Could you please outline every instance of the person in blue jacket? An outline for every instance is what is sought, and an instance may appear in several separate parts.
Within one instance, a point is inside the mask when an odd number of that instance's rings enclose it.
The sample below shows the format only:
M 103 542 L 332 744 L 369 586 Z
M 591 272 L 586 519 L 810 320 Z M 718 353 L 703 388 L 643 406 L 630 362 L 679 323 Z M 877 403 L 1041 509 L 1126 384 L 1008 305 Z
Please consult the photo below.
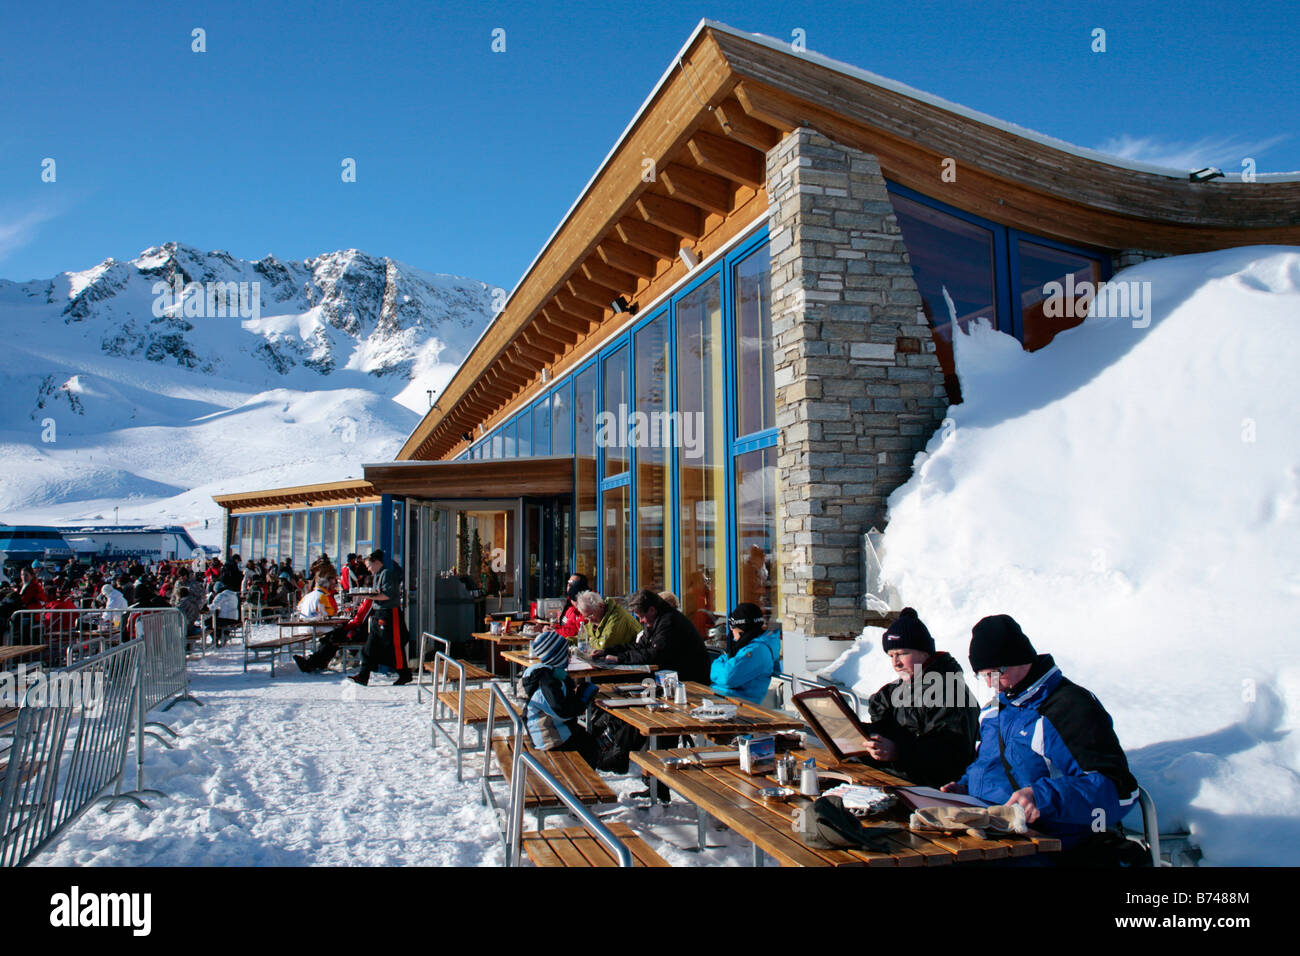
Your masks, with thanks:
M 1062 839 L 1062 850 L 1069 850 L 1120 821 L 1137 801 L 1138 786 L 1113 729 L 1111 717 L 1093 694 L 1065 678 L 1050 655 L 1038 654 L 1016 621 L 1006 614 L 983 618 L 973 627 L 969 658 L 974 672 L 1000 692 L 982 711 L 976 756 L 961 778 L 941 788 L 947 792 L 968 793 L 991 804 L 1022 805 L 1027 823 L 1039 831 Z
M 726 652 L 713 660 L 710 671 L 710 679 L 713 691 L 718 694 L 740 697 L 754 703 L 760 703 L 768 690 L 771 677 L 779 672 L 780 642 L 778 632 L 765 630 L 762 611 L 753 603 L 741 603 L 729 614 Z
M 521 684 L 528 699 L 525 708 L 525 724 L 533 745 L 542 750 L 577 751 L 594 770 L 598 761 L 598 744 L 593 736 L 576 722 L 598 690 L 594 684 L 585 682 L 579 687 L 568 674 L 569 648 L 567 640 L 555 631 L 547 630 L 534 639 L 530 648 L 531 655 L 540 659 L 525 670 L 521 677 Z

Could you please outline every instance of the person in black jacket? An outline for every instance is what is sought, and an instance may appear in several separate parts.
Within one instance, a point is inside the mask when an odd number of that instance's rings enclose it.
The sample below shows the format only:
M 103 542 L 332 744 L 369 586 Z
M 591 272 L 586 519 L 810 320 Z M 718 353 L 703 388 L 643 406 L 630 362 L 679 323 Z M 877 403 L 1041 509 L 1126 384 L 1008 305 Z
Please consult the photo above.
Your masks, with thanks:
M 616 646 L 607 656 L 605 660 L 625 664 L 655 664 L 662 670 L 675 670 L 680 681 L 709 682 L 710 664 L 708 653 L 698 631 L 681 612 L 672 608 L 653 590 L 643 589 L 629 601 L 629 609 L 645 629 L 633 644 Z
M 867 748 L 872 757 L 864 761 L 921 785 L 940 786 L 958 777 L 974 757 L 979 721 L 979 705 L 965 682 L 961 666 L 949 653 L 935 650 L 934 640 L 914 609 L 906 607 L 884 635 L 882 644 L 899 678 L 879 689 L 868 701 L 869 719 L 875 731 Z
M 372 669 L 381 665 L 391 665 L 398 675 L 392 686 L 400 686 L 411 682 L 412 674 L 407 656 L 408 636 L 400 598 L 400 587 L 397 574 L 387 567 L 383 551 L 376 549 L 366 557 L 366 567 L 374 577 L 374 587 L 379 593 L 373 598 L 376 623 L 362 652 L 362 664 L 357 674 L 350 675 L 349 680 L 367 686 Z

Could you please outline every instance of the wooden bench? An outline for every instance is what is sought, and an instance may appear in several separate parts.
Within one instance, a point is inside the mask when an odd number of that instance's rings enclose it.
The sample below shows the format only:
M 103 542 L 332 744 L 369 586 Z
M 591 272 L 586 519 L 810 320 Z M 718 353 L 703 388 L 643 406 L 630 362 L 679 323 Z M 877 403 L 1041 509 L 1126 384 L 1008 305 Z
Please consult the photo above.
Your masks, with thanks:
M 564 785 L 573 796 L 585 806 L 617 802 L 617 796 L 603 779 L 590 767 L 579 753 L 570 751 L 540 751 L 526 744 L 529 753 L 539 760 L 547 771 Z M 563 812 L 565 807 L 562 801 L 536 777 L 528 776 L 525 781 L 524 808 L 534 812 L 537 829 L 541 830 L 546 814 L 553 812 Z M 509 738 L 497 737 L 492 740 L 491 746 L 507 788 L 511 784 L 513 764 L 513 741 Z
M 481 750 L 485 747 L 484 731 L 491 704 L 491 689 L 487 687 L 470 688 L 464 677 L 464 665 L 438 651 L 433 662 L 439 667 L 435 673 L 434 697 L 431 716 L 431 741 L 433 749 L 437 750 L 439 733 L 444 736 L 455 752 L 457 781 L 463 781 L 463 757 L 465 753 Z M 477 740 L 474 745 L 465 745 L 465 726 L 471 726 L 476 730 Z
M 606 846 L 582 826 L 532 832 L 522 835 L 523 847 L 530 861 L 537 867 L 616 867 L 619 863 Z M 635 867 L 664 867 L 671 866 L 625 823 L 616 822 L 608 825 L 609 830 L 632 852 Z
M 314 629 L 311 633 L 301 635 L 291 634 L 286 637 L 277 637 L 260 641 L 244 640 L 244 651 L 243 670 L 246 674 L 250 660 L 255 663 L 260 661 L 264 655 L 269 659 L 271 670 L 271 677 L 274 678 L 274 670 L 277 657 L 283 649 L 299 645 L 305 646 L 314 640 L 316 636 Z
M 459 671 L 449 668 L 445 669 L 443 681 L 454 685 L 462 675 L 467 684 L 479 684 L 495 679 L 495 675 L 488 670 L 468 661 L 452 657 L 450 644 L 448 640 L 424 631 L 421 636 L 416 685 L 417 703 L 421 702 L 424 684 L 424 676 L 427 672 L 432 677 L 431 684 L 437 684 L 437 660 L 425 660 L 431 645 L 435 653 L 441 653 L 450 660 L 456 660 L 460 666 Z

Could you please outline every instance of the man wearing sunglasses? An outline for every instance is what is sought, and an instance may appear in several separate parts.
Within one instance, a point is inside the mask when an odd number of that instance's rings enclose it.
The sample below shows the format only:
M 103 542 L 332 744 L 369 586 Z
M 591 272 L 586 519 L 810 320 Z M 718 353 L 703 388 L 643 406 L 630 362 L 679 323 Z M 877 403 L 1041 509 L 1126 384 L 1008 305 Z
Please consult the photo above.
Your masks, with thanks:
M 1113 728 L 1111 717 L 1094 695 L 1065 678 L 1050 655 L 1038 654 L 1016 621 L 1006 614 L 983 618 L 973 627 L 969 661 L 977 675 L 999 693 L 980 715 L 980 737 L 976 757 L 960 779 L 942 787 L 944 791 L 970 794 L 993 804 L 1021 805 L 1030 826 L 1061 839 L 1065 851 L 1120 821 L 1137 801 L 1137 785 Z

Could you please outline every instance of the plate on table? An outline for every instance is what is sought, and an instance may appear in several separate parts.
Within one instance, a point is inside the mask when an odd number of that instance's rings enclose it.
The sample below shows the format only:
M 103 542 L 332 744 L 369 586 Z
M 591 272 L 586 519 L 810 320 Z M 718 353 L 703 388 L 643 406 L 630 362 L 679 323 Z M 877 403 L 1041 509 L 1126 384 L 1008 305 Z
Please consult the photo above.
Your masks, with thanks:
M 734 719 L 738 711 L 738 707 L 734 704 L 723 702 L 708 701 L 692 709 L 690 715 L 696 718 L 709 721 L 724 721 Z

